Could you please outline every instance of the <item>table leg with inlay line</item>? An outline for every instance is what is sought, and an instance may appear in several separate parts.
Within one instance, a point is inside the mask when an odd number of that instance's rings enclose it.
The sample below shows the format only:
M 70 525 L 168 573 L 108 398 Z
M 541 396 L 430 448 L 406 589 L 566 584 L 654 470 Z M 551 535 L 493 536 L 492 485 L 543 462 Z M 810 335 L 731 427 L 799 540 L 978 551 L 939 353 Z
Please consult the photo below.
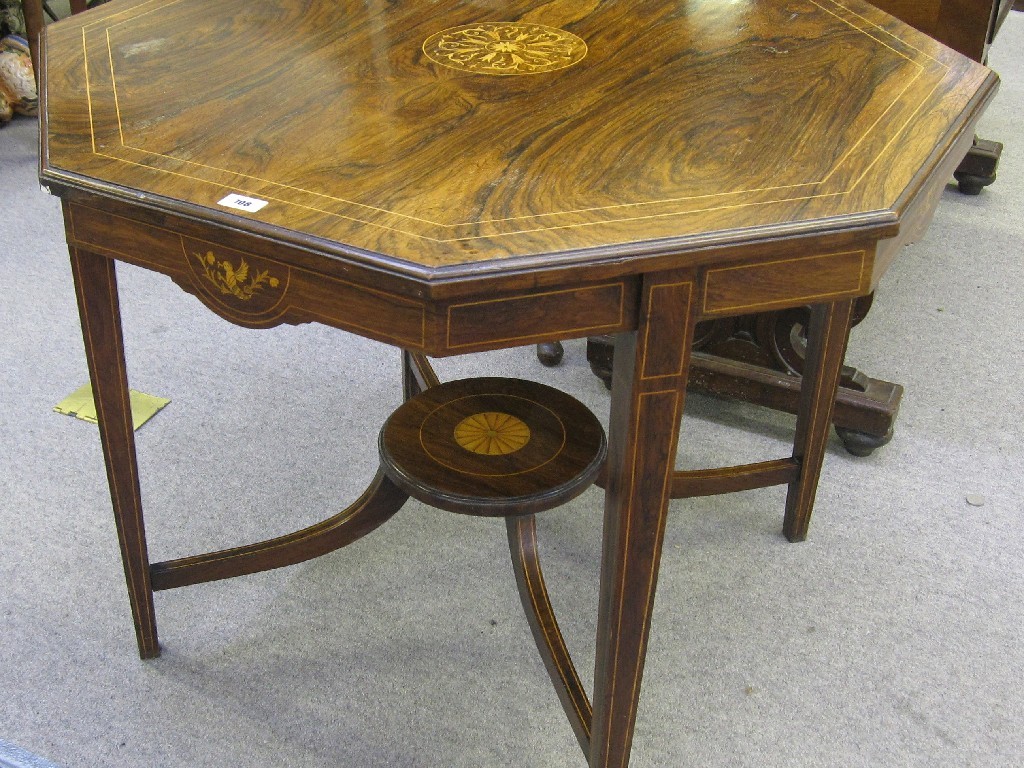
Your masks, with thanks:
M 640 327 L 636 333 L 617 337 L 606 484 L 606 503 L 598 625 L 593 720 L 589 759 L 591 768 L 624 768 L 628 763 L 649 633 L 659 564 L 674 475 L 674 471 L 694 323 L 694 282 L 679 276 L 658 275 L 646 279 Z M 752 471 L 760 479 L 733 490 L 777 484 L 790 476 L 784 530 L 790 541 L 804 540 L 830 432 L 831 414 L 852 318 L 852 299 L 816 305 L 809 325 L 808 370 L 804 378 L 792 458 L 748 467 L 725 468 L 725 473 Z M 688 495 L 722 492 L 709 486 Z
M 300 530 L 257 543 L 150 564 L 145 532 L 116 281 L 115 260 L 74 246 L 70 251 L 84 341 L 114 516 L 140 657 L 146 660 L 160 656 L 153 592 L 264 571 L 309 560 L 350 544 L 384 523 L 400 509 L 408 496 L 379 472 L 361 496 L 335 515 Z
M 142 510 L 138 471 L 120 317 L 114 260 L 76 248 L 71 248 L 71 261 L 87 358 L 114 515 L 137 639 L 140 658 L 153 658 L 159 655 L 152 584 Z
M 590 768 L 623 768 L 628 764 L 668 508 L 694 325 L 696 278 L 688 272 L 668 272 L 645 276 L 638 331 L 617 336 L 606 477 L 606 492 L 592 728 L 589 756 Z

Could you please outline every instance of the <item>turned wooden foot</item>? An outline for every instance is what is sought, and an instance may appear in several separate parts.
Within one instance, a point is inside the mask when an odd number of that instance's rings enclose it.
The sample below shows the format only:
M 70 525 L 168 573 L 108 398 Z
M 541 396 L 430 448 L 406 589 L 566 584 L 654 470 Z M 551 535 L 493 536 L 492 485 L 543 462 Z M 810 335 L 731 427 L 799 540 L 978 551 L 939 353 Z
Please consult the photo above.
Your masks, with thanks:
M 539 361 L 546 367 L 553 367 L 557 365 L 562 361 L 564 354 L 564 349 L 560 341 L 540 343 L 536 345 L 536 353 Z
M 1001 143 L 982 139 L 975 137 L 974 144 L 954 174 L 960 192 L 969 195 L 975 195 L 980 194 L 981 190 L 995 181 L 997 168 L 1003 146 Z
M 891 427 L 884 435 L 878 435 L 852 429 L 841 427 L 837 425 L 835 429 L 847 452 L 858 457 L 866 457 L 872 454 L 876 449 L 885 445 L 892 439 L 893 433 Z

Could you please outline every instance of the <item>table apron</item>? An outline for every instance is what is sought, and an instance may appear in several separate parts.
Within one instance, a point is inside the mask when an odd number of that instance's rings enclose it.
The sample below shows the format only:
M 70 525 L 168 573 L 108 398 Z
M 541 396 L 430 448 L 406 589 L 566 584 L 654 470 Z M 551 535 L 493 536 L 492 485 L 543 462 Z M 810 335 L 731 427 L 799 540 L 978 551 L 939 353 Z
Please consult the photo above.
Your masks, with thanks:
M 500 289 L 500 279 L 483 280 L 463 297 L 431 299 L 392 290 L 368 273 L 349 280 L 314 268 L 315 255 L 302 253 L 302 260 L 283 245 L 277 258 L 266 253 L 275 249 L 260 241 L 258 254 L 234 233 L 229 246 L 218 231 L 190 232 L 143 222 L 77 203 L 67 203 L 68 245 L 165 274 L 215 313 L 232 323 L 251 328 L 317 322 L 416 352 L 444 356 L 635 330 L 639 325 L 639 275 L 625 275 L 590 281 L 575 279 L 572 283 Z M 753 260 L 696 265 L 690 269 L 697 318 L 706 319 L 836 301 L 870 292 L 875 247 L 805 250 L 806 245 L 787 253 L 777 248 Z
M 361 281 L 345 279 L 296 262 L 285 247 L 280 250 L 288 259 L 253 252 L 235 237 L 229 247 L 214 231 L 202 236 L 131 219 L 77 203 L 67 204 L 68 245 L 170 276 L 185 291 L 199 298 L 211 311 L 235 324 L 251 328 L 267 328 L 283 324 L 317 322 L 410 350 L 437 356 L 454 355 L 546 341 L 622 332 L 635 328 L 638 278 L 630 276 L 594 281 L 575 280 L 571 285 L 520 288 L 501 292 L 482 283 L 475 296 L 430 300 L 375 286 L 372 275 Z

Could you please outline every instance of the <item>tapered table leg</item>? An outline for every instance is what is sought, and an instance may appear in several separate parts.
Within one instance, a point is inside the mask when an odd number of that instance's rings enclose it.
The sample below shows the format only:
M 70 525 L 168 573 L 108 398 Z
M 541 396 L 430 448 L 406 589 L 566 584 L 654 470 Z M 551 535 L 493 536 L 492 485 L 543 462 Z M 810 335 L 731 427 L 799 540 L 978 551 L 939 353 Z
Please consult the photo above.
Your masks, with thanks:
M 791 541 L 803 541 L 807 535 L 811 514 L 829 435 L 836 395 L 851 325 L 853 301 L 846 300 L 813 306 L 808 333 L 808 346 L 799 403 L 793 457 L 801 464 L 798 478 L 789 485 L 784 523 L 784 534 Z
M 687 367 L 693 333 L 693 279 L 684 273 L 652 274 L 645 279 L 640 327 L 636 333 L 617 336 L 613 382 L 598 624 L 592 735 L 589 759 L 590 768 L 624 768 L 628 764 L 652 613 L 687 377 Z
M 159 655 L 149 564 L 144 526 L 119 310 L 114 262 L 102 256 L 72 248 L 71 260 L 86 351 L 112 503 L 140 656 L 149 659 Z

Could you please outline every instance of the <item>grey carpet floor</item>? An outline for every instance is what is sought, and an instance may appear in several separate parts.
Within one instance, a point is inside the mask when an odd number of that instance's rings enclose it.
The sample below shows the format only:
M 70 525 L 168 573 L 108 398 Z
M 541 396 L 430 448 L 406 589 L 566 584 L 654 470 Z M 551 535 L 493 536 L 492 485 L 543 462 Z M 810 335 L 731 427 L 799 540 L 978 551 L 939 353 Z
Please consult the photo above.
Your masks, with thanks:
M 947 189 L 928 234 L 904 252 L 883 282 L 873 311 L 853 335 L 848 360 L 873 375 L 906 385 L 906 394 L 893 442 L 868 458 L 853 458 L 832 440 L 809 540 L 793 546 L 781 538 L 781 489 L 673 503 L 635 740 L 633 766 L 1007 766 L 1024 765 L 1024 540 L 1020 379 L 1024 194 L 1024 14 L 1012 14 L 991 57 L 1004 82 L 980 132 L 1006 144 L 998 182 L 976 198 Z M 95 427 L 51 412 L 54 404 L 87 380 L 58 204 L 35 183 L 36 122 L 21 117 L 0 135 L 0 738 L 69 768 L 108 766 L 325 766 L 576 767 L 583 761 L 537 657 L 515 592 L 500 522 L 456 517 L 411 503 L 388 525 L 352 546 L 316 561 L 256 576 L 162 593 L 156 599 L 164 655 L 142 663 L 136 653 Z M 152 558 L 156 560 L 262 539 L 321 519 L 355 498 L 374 472 L 375 431 L 400 396 L 395 350 L 314 325 L 252 332 L 224 324 L 163 277 L 124 267 L 120 270 L 131 385 L 173 402 L 137 434 Z M 567 639 L 588 682 L 592 671 L 601 499 L 593 490 L 540 522 L 548 579 Z M 698 467 L 785 455 L 792 419 L 752 407 L 692 396 L 685 421 L 679 464 Z M 442 377 L 487 373 L 529 376 L 573 392 L 605 415 L 608 395 L 589 372 L 578 340 L 559 369 L 542 369 L 527 349 L 440 361 Z

